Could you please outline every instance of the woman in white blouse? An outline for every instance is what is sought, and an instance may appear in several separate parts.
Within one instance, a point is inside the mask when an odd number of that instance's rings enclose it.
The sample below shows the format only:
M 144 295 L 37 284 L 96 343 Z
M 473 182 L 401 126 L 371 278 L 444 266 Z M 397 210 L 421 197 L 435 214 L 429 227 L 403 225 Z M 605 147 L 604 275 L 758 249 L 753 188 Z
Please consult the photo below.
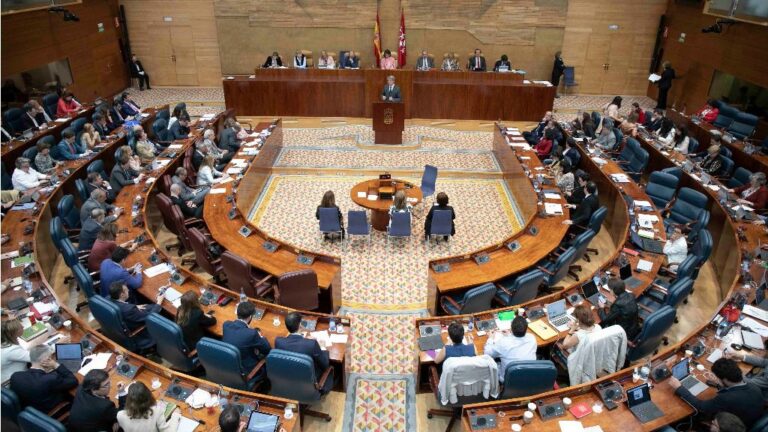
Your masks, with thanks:
M 33 192 L 44 185 L 50 177 L 39 172 L 32 168 L 29 159 L 20 157 L 15 160 L 16 168 L 12 175 L 12 184 L 14 189 L 23 192 Z
M 685 155 L 687 155 L 689 151 L 689 142 L 688 131 L 685 126 L 681 126 L 674 139 L 675 143 L 675 150 Z
M 136 381 L 129 385 L 126 400 L 125 409 L 117 412 L 117 422 L 124 432 L 176 432 L 180 421 L 180 414 L 178 408 L 175 408 L 171 414 L 166 417 L 166 402 L 156 400 L 145 384 L 140 381 Z
M 566 157 L 563 157 L 559 163 L 559 171 L 556 175 L 556 185 L 560 188 L 562 192 L 569 196 L 572 192 L 574 187 L 575 179 L 570 160 Z
M 676 271 L 678 266 L 687 256 L 688 251 L 687 244 L 687 240 L 680 229 L 681 228 L 676 228 L 663 247 L 663 252 L 667 258 L 667 264 L 672 271 Z
M 322 51 L 320 57 L 319 56 L 317 67 L 320 68 L 324 68 L 331 69 L 335 68 L 335 62 L 332 56 L 328 55 L 326 51 Z
M 1 382 L 6 382 L 16 372 L 23 371 L 27 369 L 30 362 L 30 356 L 28 351 L 20 346 L 17 339 L 23 334 L 23 328 L 18 319 L 10 319 L 2 322 L 2 328 L 1 332 L 2 342 L 2 346 L 0 350 L 0 360 Z
M 197 173 L 197 185 L 200 186 L 207 185 L 211 185 L 215 182 L 215 178 L 222 176 L 222 173 L 214 168 L 215 158 L 209 154 L 204 157 L 202 161 L 199 169 Z
M 618 122 L 622 121 L 621 120 L 619 115 L 619 111 L 621 107 L 622 100 L 621 96 L 615 96 L 612 101 L 604 106 L 604 113 L 603 111 L 604 116 L 612 118 Z
M 667 118 L 663 118 L 661 126 L 657 133 L 657 137 L 659 142 L 664 149 L 670 150 L 674 147 L 675 143 L 675 128 L 673 122 Z
M 297 50 L 294 57 L 293 62 L 294 68 L 302 68 L 302 69 L 306 68 L 306 58 L 301 52 Z

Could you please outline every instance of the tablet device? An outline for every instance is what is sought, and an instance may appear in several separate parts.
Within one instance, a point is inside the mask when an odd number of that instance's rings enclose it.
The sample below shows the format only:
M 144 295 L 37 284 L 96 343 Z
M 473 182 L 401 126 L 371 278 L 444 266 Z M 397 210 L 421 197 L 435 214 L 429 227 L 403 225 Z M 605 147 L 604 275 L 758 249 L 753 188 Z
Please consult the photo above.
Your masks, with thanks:
M 274 432 L 278 430 L 279 420 L 278 416 L 257 411 L 252 411 L 249 418 L 246 429 L 246 432 Z

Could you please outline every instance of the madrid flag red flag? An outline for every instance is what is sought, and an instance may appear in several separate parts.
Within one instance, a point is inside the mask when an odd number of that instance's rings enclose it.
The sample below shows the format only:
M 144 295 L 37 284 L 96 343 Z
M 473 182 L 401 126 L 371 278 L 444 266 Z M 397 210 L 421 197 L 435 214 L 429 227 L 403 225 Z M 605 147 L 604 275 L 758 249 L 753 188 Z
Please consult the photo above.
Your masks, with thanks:
M 381 42 L 380 25 L 379 14 L 377 9 L 376 23 L 375 21 L 374 33 L 373 46 L 375 62 L 377 68 L 381 67 L 380 66 L 380 60 L 382 52 L 381 49 Z
M 398 56 L 398 64 L 399 68 L 403 68 L 406 63 L 406 41 L 405 28 L 404 11 L 401 10 L 401 18 L 399 35 Z

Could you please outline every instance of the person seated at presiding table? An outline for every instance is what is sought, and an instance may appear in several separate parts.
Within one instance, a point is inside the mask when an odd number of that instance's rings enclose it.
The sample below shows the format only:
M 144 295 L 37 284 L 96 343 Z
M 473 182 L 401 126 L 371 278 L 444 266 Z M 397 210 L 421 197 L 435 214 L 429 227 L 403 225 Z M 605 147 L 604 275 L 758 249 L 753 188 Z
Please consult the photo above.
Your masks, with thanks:
M 639 315 L 638 308 L 635 296 L 626 290 L 625 284 L 623 280 L 615 278 L 610 278 L 607 284 L 609 288 L 613 293 L 615 297 L 615 301 L 609 307 L 604 303 L 601 302 L 598 311 L 602 327 L 606 328 L 617 324 L 623 328 L 627 336 L 628 340 L 633 340 L 640 330 L 639 323 Z
M 638 118 L 636 112 L 632 111 L 634 112 L 630 112 L 627 118 L 623 119 L 619 125 L 621 132 L 626 136 L 637 137 L 637 132 Z
M 23 334 L 24 329 L 21 323 L 18 319 L 15 318 L 2 321 L 0 333 L 1 340 L 0 353 L 0 372 L 2 377 L 0 383 L 6 383 L 14 373 L 27 370 L 30 359 L 30 354 L 28 350 L 20 346 L 19 339 Z
M 24 130 L 31 130 L 35 131 L 40 129 L 44 129 L 47 127 L 47 123 L 45 111 L 41 109 L 40 111 L 31 103 L 25 103 L 23 109 L 25 114 L 22 118 L 22 126 Z
M 79 234 L 78 247 L 78 251 L 87 251 L 92 249 L 94 243 L 106 220 L 106 212 L 101 208 L 93 208 L 90 212 L 89 217 L 81 223 L 82 226 Z
M 210 327 L 216 324 L 217 320 L 213 315 L 204 313 L 199 302 L 197 291 L 189 290 L 182 295 L 180 299 L 180 305 L 177 310 L 175 319 L 182 331 L 185 343 L 190 350 L 194 350 L 200 339 L 205 335 L 205 331 Z
M 551 111 L 547 111 L 542 119 L 534 129 L 530 131 L 523 132 L 523 137 L 531 146 L 536 145 L 543 136 L 545 128 L 547 128 L 550 122 L 553 118 L 553 115 Z
M 98 146 L 101 142 L 101 138 L 100 134 L 96 131 L 92 123 L 85 123 L 83 126 L 83 131 L 81 135 L 81 141 L 80 143 L 81 147 L 89 151 L 95 151 L 96 146 Z
M 301 51 L 297 50 L 295 53 L 293 60 L 293 66 L 294 68 L 298 68 L 305 69 L 307 66 L 307 61 L 306 57 Z
M 166 410 L 167 402 L 160 400 L 156 400 L 153 394 L 142 381 L 135 381 L 128 385 L 125 403 L 125 409 L 117 412 L 117 421 L 120 427 L 123 432 L 173 432 L 177 431 L 181 418 L 180 410 L 176 407 L 169 416 L 166 416 Z
M 443 60 L 441 67 L 441 71 L 459 71 L 459 65 L 453 53 L 446 53 Z
M 170 188 L 170 198 L 173 203 L 179 207 L 185 217 L 190 218 L 202 218 L 203 206 L 197 204 L 191 200 L 184 200 L 181 196 L 181 187 L 177 184 L 172 184 Z
M 699 118 L 703 121 L 710 124 L 714 122 L 719 114 L 719 109 L 715 105 L 715 99 L 708 99 L 705 105 L 697 112 L 694 115 Z
M 768 340 L 764 344 L 764 348 L 763 355 L 759 356 L 754 354 L 750 354 L 744 351 L 737 351 L 729 349 L 724 351 L 724 356 L 735 361 L 740 361 L 752 366 L 763 369 L 762 371 L 747 378 L 747 381 L 757 386 L 762 391 L 764 403 L 768 401 Z
M 277 51 L 274 51 L 271 56 L 267 57 L 267 58 L 262 67 L 265 68 L 274 68 L 281 67 L 283 66 L 283 62 Z
M 397 69 L 397 62 L 394 57 L 393 58 L 390 49 L 385 49 L 382 56 L 380 60 L 380 68 L 386 70 L 392 70 Z
M 154 160 L 161 150 L 151 141 L 149 139 L 146 133 L 142 127 L 138 125 L 134 127 L 134 136 L 136 140 L 136 153 L 144 163 L 148 163 Z
M 57 105 L 57 117 L 61 118 L 69 116 L 75 114 L 82 109 L 82 105 L 77 101 L 75 99 L 72 93 L 66 90 L 59 99 Z
M 506 54 L 502 54 L 504 55 L 501 55 L 500 59 L 496 61 L 493 69 L 495 72 L 504 71 L 502 72 L 507 72 L 512 70 L 511 62 L 508 60 L 508 56 Z
M 673 376 L 668 379 L 668 385 L 674 390 L 676 395 L 683 399 L 701 414 L 709 416 L 722 412 L 729 412 L 742 420 L 747 428 L 751 428 L 754 423 L 766 412 L 762 403 L 763 395 L 760 389 L 753 383 L 744 381 L 744 377 L 738 365 L 734 360 L 726 358 L 720 358 L 712 365 L 711 369 L 716 381 L 721 387 L 713 398 L 705 400 L 700 399 L 683 386 L 678 379 Z
M 676 271 L 679 264 L 683 262 L 687 256 L 688 250 L 687 240 L 680 227 L 679 226 L 675 226 L 673 231 L 665 243 L 663 249 L 663 253 L 665 254 L 668 267 L 673 271 Z
M 328 352 L 321 349 L 320 345 L 316 340 L 302 336 L 299 332 L 302 317 L 299 312 L 293 311 L 288 314 L 285 319 L 285 324 L 289 334 L 285 337 L 276 337 L 274 348 L 298 353 L 307 355 L 312 358 L 315 369 L 316 378 L 319 379 L 330 364 Z M 333 388 L 333 379 L 326 380 L 324 388 L 320 389 L 321 393 L 327 393 Z
M 722 167 L 722 161 L 720 153 L 720 147 L 716 145 L 711 145 L 707 150 L 707 154 L 705 158 L 700 162 L 699 166 L 701 170 L 711 175 L 717 175 L 721 171 Z
M 93 369 L 86 374 L 81 384 L 77 389 L 68 420 L 70 430 L 75 430 L 79 432 L 98 432 L 115 430 L 118 410 L 114 403 L 110 400 L 111 384 L 110 375 L 103 369 Z
M 120 247 L 116 247 L 110 258 L 103 260 L 100 267 L 101 285 L 101 292 L 102 296 L 107 297 L 113 284 L 118 283 L 124 285 L 133 291 L 138 290 L 141 286 L 143 282 L 142 267 L 141 263 L 137 263 L 129 269 L 124 268 L 122 264 L 125 259 L 130 253 L 130 249 Z M 131 291 L 130 299 L 136 298 Z
M 240 412 L 236 406 L 228 403 L 221 411 L 218 421 L 220 432 L 240 432 L 245 425 L 245 423 L 241 421 L 241 417 Z
M 342 238 L 344 238 L 345 234 L 343 215 L 340 209 L 335 202 L 335 195 L 333 191 L 330 190 L 325 192 L 323 196 L 319 205 L 316 210 L 316 219 L 319 220 L 320 218 L 320 209 L 329 208 L 336 209 L 338 214 L 339 224 L 341 228 L 342 234 Z M 329 234 L 325 234 L 325 238 L 329 240 Z
M 455 212 L 453 207 L 449 206 L 449 196 L 444 192 L 439 192 L 436 197 L 436 205 L 431 207 L 425 219 L 425 237 L 428 239 L 431 228 L 434 211 L 449 211 L 451 215 L 451 236 L 455 235 Z M 447 236 L 443 239 L 447 240 Z
M 250 373 L 260 360 L 266 357 L 270 351 L 271 347 L 267 339 L 263 336 L 258 328 L 250 328 L 249 326 L 255 312 L 255 305 L 250 302 L 244 302 L 237 305 L 237 319 L 233 321 L 226 321 L 223 325 L 223 332 L 222 341 L 233 345 L 240 351 L 243 370 Z M 259 379 L 263 379 L 265 375 L 265 371 L 263 368 L 258 374 Z
M 117 164 L 113 167 L 110 177 L 110 184 L 115 195 L 119 194 L 123 187 L 131 185 L 137 184 L 143 180 L 145 175 L 131 167 L 132 157 L 130 153 L 127 150 L 122 152 Z
M 43 174 L 52 174 L 55 170 L 59 162 L 53 159 L 50 154 L 50 144 L 44 142 L 38 141 L 36 145 L 37 151 L 34 161 L 35 170 Z
M 210 190 L 210 186 L 203 186 L 195 189 L 187 185 L 186 181 L 187 177 L 187 170 L 182 167 L 177 167 L 175 175 L 171 177 L 172 184 L 178 185 L 180 189 L 179 196 L 183 201 L 191 201 L 195 204 L 201 207 L 204 202 L 205 197 Z
M 436 364 L 441 364 L 443 361 L 453 357 L 475 356 L 475 347 L 473 343 L 463 343 L 464 339 L 464 327 L 460 322 L 454 321 L 448 327 L 449 342 L 443 349 L 437 350 L 437 352 L 434 360 Z
M 602 128 L 596 138 L 593 142 L 595 146 L 605 151 L 613 151 L 617 145 L 616 136 L 613 131 L 614 126 L 614 122 L 612 118 L 605 117 L 602 121 Z
M 336 65 L 333 57 L 329 55 L 326 51 L 321 51 L 321 54 L 317 62 L 317 68 L 334 69 Z
M 15 162 L 16 168 L 12 174 L 12 181 L 13 189 L 23 193 L 31 193 L 38 190 L 49 181 L 50 176 L 41 173 L 32 168 L 29 159 L 21 157 L 18 157 Z
M 579 345 L 580 341 L 589 335 L 602 329 L 601 325 L 595 323 L 594 317 L 590 306 L 586 303 L 582 303 L 575 307 L 573 313 L 574 320 L 568 324 L 569 329 L 568 334 L 563 340 L 561 344 L 566 351 L 571 354 L 577 350 Z
M 31 347 L 29 351 L 31 366 L 28 370 L 15 372 L 10 379 L 10 388 L 18 397 L 22 407 L 32 407 L 44 413 L 48 412 L 61 403 L 71 401 L 70 391 L 79 385 L 77 379 L 69 369 L 59 363 L 53 358 L 54 350 L 46 343 Z
M 350 50 L 345 55 L 343 60 L 341 64 L 341 68 L 348 69 L 358 69 L 360 66 L 359 57 L 354 51 Z
M 199 169 L 197 173 L 197 186 L 203 186 L 207 185 L 209 186 L 215 183 L 215 179 L 222 176 L 223 173 L 215 169 L 214 165 L 215 161 L 214 157 L 209 154 L 204 157 Z
M 474 51 L 474 55 L 468 60 L 467 70 L 472 71 L 481 72 L 479 71 L 486 72 L 486 62 L 484 57 L 480 49 L 476 48 Z
M 768 187 L 766 187 L 766 174 L 763 172 L 755 172 L 750 177 L 750 182 L 739 187 L 729 190 L 739 196 L 739 202 L 750 206 L 757 210 L 766 209 L 768 206 Z
M 178 140 L 187 139 L 189 132 L 189 127 L 190 119 L 188 115 L 183 115 L 169 128 L 170 136 L 170 140 Z
M 427 50 L 422 50 L 421 55 L 417 60 L 416 65 L 416 71 L 428 71 L 434 68 L 434 61 L 428 54 Z
M 554 145 L 555 135 L 555 130 L 551 128 L 546 128 L 544 135 L 534 147 L 537 154 L 542 160 L 549 157 L 550 154 Z
M 690 139 L 688 135 L 688 130 L 686 126 L 682 125 L 675 134 L 674 143 L 674 150 L 679 152 L 684 155 L 687 155 L 689 150 Z
M 90 216 L 93 210 L 98 208 L 103 210 L 108 215 L 105 220 L 105 223 L 110 223 L 115 221 L 122 213 L 123 209 L 107 203 L 106 200 L 106 193 L 101 189 L 94 189 L 87 200 L 83 204 L 80 209 L 80 220 L 82 225 Z
M 76 137 L 74 131 L 70 128 L 66 128 L 62 133 L 62 140 L 52 149 L 51 157 L 57 160 L 63 161 L 68 160 L 75 160 L 84 157 L 88 152 L 88 150 L 84 148 L 76 142 Z
M 636 123 L 640 125 L 644 125 L 646 120 L 646 115 L 644 110 L 643 110 L 638 102 L 633 102 L 632 105 L 631 112 L 633 112 L 637 114 L 637 119 Z
M 596 128 L 589 112 L 583 112 L 581 118 L 576 118 L 572 123 L 573 127 L 578 131 L 581 131 L 586 138 L 595 139 L 595 130 Z
M 655 133 L 657 140 L 665 150 L 670 150 L 674 147 L 675 143 L 675 137 L 676 131 L 673 122 L 668 118 L 663 118 L 661 124 L 661 126 L 657 132 Z
M 395 78 L 392 74 L 387 77 L 387 84 L 382 88 L 381 99 L 382 101 L 399 102 L 401 101 L 401 96 L 400 87 L 395 84 Z
M 599 208 L 600 204 L 597 195 L 597 186 L 595 182 L 589 180 L 584 188 L 584 199 L 577 205 L 567 204 L 568 207 L 576 209 L 571 214 L 571 219 L 563 221 L 563 224 L 570 225 L 572 226 L 569 232 L 581 232 L 581 229 L 577 228 L 576 226 L 586 227 L 593 213 Z
M 503 384 L 506 367 L 511 363 L 517 361 L 536 360 L 537 342 L 535 336 L 527 332 L 528 325 L 526 319 L 519 315 L 512 320 L 511 327 L 511 333 L 506 330 L 503 331 L 493 330 L 490 334 L 484 347 L 484 354 L 500 360 L 499 373 L 499 381 Z
M 90 272 L 96 272 L 100 271 L 101 265 L 104 261 L 111 258 L 118 246 L 132 252 L 138 247 L 138 243 L 130 240 L 118 245 L 116 242 L 117 233 L 118 229 L 116 223 L 105 223 L 102 227 L 91 249 L 87 259 L 87 267 Z
M 115 195 L 109 182 L 103 179 L 100 173 L 96 172 L 92 172 L 88 173 L 85 186 L 89 196 L 94 190 L 98 189 L 103 191 L 106 195 L 106 202 L 111 203 L 115 200 Z
M 390 219 L 390 227 L 391 225 L 391 216 L 396 213 L 411 213 L 413 207 L 407 201 L 407 197 L 404 190 L 398 190 L 395 194 L 393 199 L 393 203 L 390 207 L 389 211 Z

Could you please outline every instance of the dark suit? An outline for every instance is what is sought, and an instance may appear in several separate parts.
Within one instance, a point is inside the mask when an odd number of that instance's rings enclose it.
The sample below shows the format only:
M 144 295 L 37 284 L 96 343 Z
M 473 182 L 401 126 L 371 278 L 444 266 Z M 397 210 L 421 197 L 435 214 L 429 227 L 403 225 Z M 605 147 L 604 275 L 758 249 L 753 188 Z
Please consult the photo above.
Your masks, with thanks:
M 181 125 L 178 120 L 172 124 L 169 130 L 170 140 L 175 140 L 186 139 L 189 133 L 189 129 L 185 126 Z
M 85 149 L 82 148 L 75 143 L 71 143 L 71 144 L 64 139 L 62 139 L 58 144 L 51 149 L 50 155 L 53 159 L 61 161 L 68 160 L 75 160 L 79 158 L 84 152 L 85 154 Z
M 237 152 L 241 145 L 241 141 L 237 139 L 237 135 L 234 128 L 227 128 L 223 130 L 222 129 L 219 139 L 218 147 L 221 149 L 226 150 L 233 154 Z
M 418 70 L 422 70 L 433 69 L 434 67 L 434 61 L 430 56 L 424 57 L 423 56 L 418 58 L 417 63 L 417 68 Z
M 192 163 L 196 170 L 199 169 L 205 155 L 198 150 L 195 150 L 195 151 L 192 156 Z
M 718 413 L 724 411 L 733 414 L 742 420 L 748 431 L 764 413 L 762 392 L 757 386 L 751 383 L 745 383 L 746 384 L 721 389 L 717 391 L 716 396 L 710 399 L 702 400 L 690 393 L 689 390 L 682 386 L 677 389 L 675 393 L 691 405 L 702 414 L 713 416 Z
M 102 224 L 100 224 L 90 217 L 83 222 L 79 237 L 78 250 L 81 251 L 90 250 L 93 246 L 98 235 L 102 228 Z
M 198 342 L 204 335 L 204 331 L 206 328 L 216 324 L 216 318 L 205 315 L 202 310 L 197 308 L 192 310 L 188 322 L 185 324 L 180 326 L 182 330 L 185 343 L 190 350 L 194 350 Z
M 393 102 L 399 102 L 401 99 L 401 94 L 399 86 L 395 85 L 390 86 L 388 83 L 383 88 L 381 95 L 389 101 L 391 97 Z
M 34 129 L 32 130 L 37 130 L 41 125 L 46 124 L 45 118 L 43 113 L 39 113 L 33 118 L 26 112 L 21 118 L 23 126 L 23 130 Z
M 102 124 L 99 122 L 97 122 L 93 124 L 94 128 L 99 134 L 102 139 L 105 139 L 109 134 L 112 129 L 110 129 L 108 124 Z
M 161 305 L 155 304 L 149 305 L 145 308 L 140 308 L 134 304 L 120 301 L 113 301 L 120 310 L 123 321 L 131 332 L 139 328 L 145 324 L 147 316 L 151 313 L 160 313 L 162 309 Z M 132 338 L 138 346 L 154 345 L 149 341 L 153 341 L 148 331 L 145 329 Z
M 116 421 L 116 416 L 118 411 L 114 404 L 110 399 L 96 396 L 91 393 L 79 388 L 76 393 L 69 417 L 69 429 L 81 432 L 92 432 L 111 431 L 113 425 Z
M 112 189 L 108 189 L 103 186 L 98 186 L 90 183 L 86 183 L 86 189 L 89 197 L 90 195 L 95 189 L 99 189 L 104 191 L 107 197 L 106 200 L 107 203 L 111 203 L 113 202 L 115 198 L 115 194 L 113 190 Z
M 347 53 L 341 63 L 341 68 L 359 68 L 359 58 L 355 57 L 350 57 Z
M 188 206 L 186 200 L 179 197 L 175 197 L 171 196 L 172 202 L 180 208 L 185 217 L 190 218 L 201 218 L 203 209 L 202 205 L 198 205 L 197 207 L 192 207 Z
M 478 61 L 478 57 L 472 56 L 474 57 L 469 58 L 468 62 L 467 69 L 471 71 L 486 71 L 486 61 L 484 57 L 480 56 Z M 479 67 L 478 65 L 479 62 Z
M 135 184 L 133 179 L 137 178 L 138 174 L 130 168 L 123 168 L 120 164 L 115 165 L 110 175 L 109 181 L 116 196 L 121 191 L 124 186 L 132 185 Z
M 264 68 L 275 67 L 280 67 L 284 65 L 280 56 L 277 56 L 277 58 L 273 60 L 272 56 L 268 56 L 266 60 L 263 65 Z
M 636 337 L 640 330 L 638 323 L 638 306 L 634 295 L 628 292 L 624 292 L 616 298 L 615 302 L 610 307 L 607 313 L 602 309 L 598 309 L 598 313 L 601 319 L 601 326 L 604 328 L 614 325 L 619 325 L 624 329 L 628 339 L 631 341 Z
M 671 88 L 673 79 L 675 79 L 676 75 L 674 69 L 670 68 L 665 68 L 663 72 L 661 73 L 661 77 L 657 84 L 659 87 L 659 92 L 658 97 L 657 104 L 656 108 L 666 109 L 667 105 L 667 96 L 670 88 Z
M 126 120 L 126 116 L 122 111 L 122 107 L 113 106 L 110 110 L 110 116 L 116 124 L 120 125 L 124 123 Z
M 599 207 L 599 202 L 597 196 L 594 194 L 590 194 L 584 198 L 580 204 L 578 204 L 575 210 L 570 216 L 574 226 L 578 225 L 586 227 L 592 215 Z
M 298 334 L 291 334 L 286 337 L 277 337 L 275 340 L 275 348 L 307 355 L 312 358 L 315 368 L 316 379 L 319 380 L 322 374 L 329 366 L 329 356 L 327 351 L 323 351 L 316 340 L 305 338 Z M 322 392 L 329 392 L 333 385 L 332 376 L 329 377 Z
M 566 68 L 562 58 L 558 57 L 555 57 L 551 79 L 551 83 L 556 87 L 559 85 L 560 79 Z
M 151 89 L 148 75 L 146 73 L 140 60 L 135 60 L 137 61 L 131 63 L 131 76 L 138 79 L 140 90 L 144 90 L 145 85 L 147 89 Z M 142 74 L 138 72 L 145 72 Z
M 431 227 L 433 215 L 435 210 L 445 210 L 450 211 L 452 220 L 451 225 L 452 225 L 451 230 L 451 235 L 455 235 L 455 223 L 452 221 L 455 220 L 455 212 L 451 206 L 442 206 L 438 205 L 431 207 L 425 220 L 425 236 L 428 237 Z
M 70 400 L 69 391 L 77 386 L 78 382 L 74 375 L 62 364 L 58 368 L 48 373 L 40 369 L 31 369 L 14 373 L 10 380 L 10 387 L 18 396 L 22 407 L 31 406 L 45 413 L 48 412 L 60 403 Z
M 498 72 L 502 66 L 506 66 L 507 67 L 507 71 L 511 71 L 512 69 L 511 62 L 509 61 L 497 60 L 495 63 L 494 67 L 494 71 Z
M 245 322 L 238 320 L 228 321 L 223 324 L 223 334 L 222 341 L 233 345 L 238 348 L 241 354 L 241 362 L 245 373 L 249 373 L 254 368 L 261 358 L 266 356 L 269 352 L 271 348 L 267 339 L 261 336 L 257 330 L 248 326 Z
M 114 206 L 106 203 L 101 203 L 96 200 L 92 198 L 88 198 L 83 204 L 80 209 L 80 216 L 81 224 L 83 224 L 86 220 L 90 218 L 93 210 L 99 208 L 103 209 L 107 213 L 112 212 L 115 208 Z M 105 221 L 105 223 L 112 222 L 116 220 L 116 216 L 108 216 Z
M 140 111 L 136 108 L 140 109 L 140 107 L 135 102 L 131 101 L 130 105 L 129 103 L 124 101 L 121 106 L 121 112 L 126 116 L 135 116 L 139 114 L 140 114 Z

